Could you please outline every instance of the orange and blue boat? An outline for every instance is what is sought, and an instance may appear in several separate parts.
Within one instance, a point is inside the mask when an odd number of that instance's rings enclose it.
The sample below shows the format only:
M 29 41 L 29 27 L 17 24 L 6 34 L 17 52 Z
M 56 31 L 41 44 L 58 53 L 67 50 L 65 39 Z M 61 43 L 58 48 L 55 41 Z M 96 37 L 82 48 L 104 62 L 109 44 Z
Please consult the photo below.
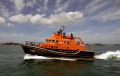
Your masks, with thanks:
M 63 32 L 63 31 L 65 27 L 63 26 L 62 25 L 56 33 L 55 31 L 51 37 L 48 37 L 46 38 L 44 43 L 41 43 L 37 45 L 35 44 L 37 43 L 33 42 L 26 41 L 26 44 L 25 45 L 21 45 L 25 53 L 25 54 L 29 54 L 41 56 L 52 57 L 61 57 L 76 58 L 94 58 L 94 52 L 92 48 L 85 45 L 81 38 L 73 35 L 72 33 L 68 36 L 69 35 L 65 35 L 67 34 Z

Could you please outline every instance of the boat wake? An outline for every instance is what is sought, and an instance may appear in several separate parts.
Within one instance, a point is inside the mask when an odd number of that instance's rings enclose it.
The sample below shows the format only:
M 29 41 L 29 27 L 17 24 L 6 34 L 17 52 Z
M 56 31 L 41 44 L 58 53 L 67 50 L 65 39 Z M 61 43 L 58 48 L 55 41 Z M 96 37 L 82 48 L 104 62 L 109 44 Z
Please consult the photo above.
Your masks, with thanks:
M 95 55 L 94 58 L 97 59 L 111 60 L 120 60 L 120 50 L 116 50 L 118 51 L 109 51 L 105 53 L 99 55 Z M 48 57 L 35 55 L 27 54 L 25 54 L 24 59 L 24 60 L 31 59 L 43 59 L 43 60 L 47 59 L 45 60 L 49 59 L 62 60 L 75 61 L 78 59 L 76 58 L 77 59 L 73 58 L 68 58 L 54 57 Z
M 120 50 L 116 50 L 118 51 L 109 51 L 105 53 L 98 55 L 95 56 L 95 59 L 100 59 L 111 60 L 115 60 L 113 59 L 118 60 L 120 60 Z
M 66 58 L 62 58 L 50 57 L 41 56 L 28 54 L 25 54 L 24 59 L 24 60 L 31 59 L 44 59 L 42 60 L 46 59 L 50 59 L 61 60 L 76 61 L 77 59 Z

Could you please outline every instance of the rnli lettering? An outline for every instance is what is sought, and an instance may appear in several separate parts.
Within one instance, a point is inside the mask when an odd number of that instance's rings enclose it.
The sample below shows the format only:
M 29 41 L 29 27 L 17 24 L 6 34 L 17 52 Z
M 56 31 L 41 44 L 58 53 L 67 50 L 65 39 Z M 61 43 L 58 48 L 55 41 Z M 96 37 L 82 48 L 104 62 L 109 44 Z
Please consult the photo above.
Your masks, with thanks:
M 59 47 L 57 46 L 49 46 L 49 48 L 52 48 L 57 49 Z

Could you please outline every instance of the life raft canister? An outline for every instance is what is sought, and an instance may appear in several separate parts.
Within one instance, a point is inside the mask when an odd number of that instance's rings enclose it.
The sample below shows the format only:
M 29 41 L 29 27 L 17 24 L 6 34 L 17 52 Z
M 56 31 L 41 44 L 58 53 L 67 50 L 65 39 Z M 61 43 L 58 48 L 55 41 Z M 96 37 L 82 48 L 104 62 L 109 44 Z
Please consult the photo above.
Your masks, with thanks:
M 72 37 L 70 36 L 66 36 L 67 39 L 70 39 Z

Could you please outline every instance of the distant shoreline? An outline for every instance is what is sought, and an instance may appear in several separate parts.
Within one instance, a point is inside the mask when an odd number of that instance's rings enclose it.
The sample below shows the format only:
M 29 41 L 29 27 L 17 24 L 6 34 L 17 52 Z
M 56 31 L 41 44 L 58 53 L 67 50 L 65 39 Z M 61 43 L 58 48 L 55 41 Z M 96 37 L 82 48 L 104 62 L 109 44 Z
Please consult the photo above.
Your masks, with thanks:
M 94 44 L 86 44 L 84 45 L 96 46 L 111 46 L 116 45 L 120 45 L 120 44 L 106 44 L 96 43 Z M 0 47 L 2 45 L 23 45 L 20 43 L 8 42 L 6 43 L 0 43 Z
M 0 46 L 5 45 L 22 45 L 19 43 L 8 42 L 6 43 L 0 43 Z
M 120 44 L 86 44 L 84 45 L 96 46 L 109 46 L 120 45 Z

